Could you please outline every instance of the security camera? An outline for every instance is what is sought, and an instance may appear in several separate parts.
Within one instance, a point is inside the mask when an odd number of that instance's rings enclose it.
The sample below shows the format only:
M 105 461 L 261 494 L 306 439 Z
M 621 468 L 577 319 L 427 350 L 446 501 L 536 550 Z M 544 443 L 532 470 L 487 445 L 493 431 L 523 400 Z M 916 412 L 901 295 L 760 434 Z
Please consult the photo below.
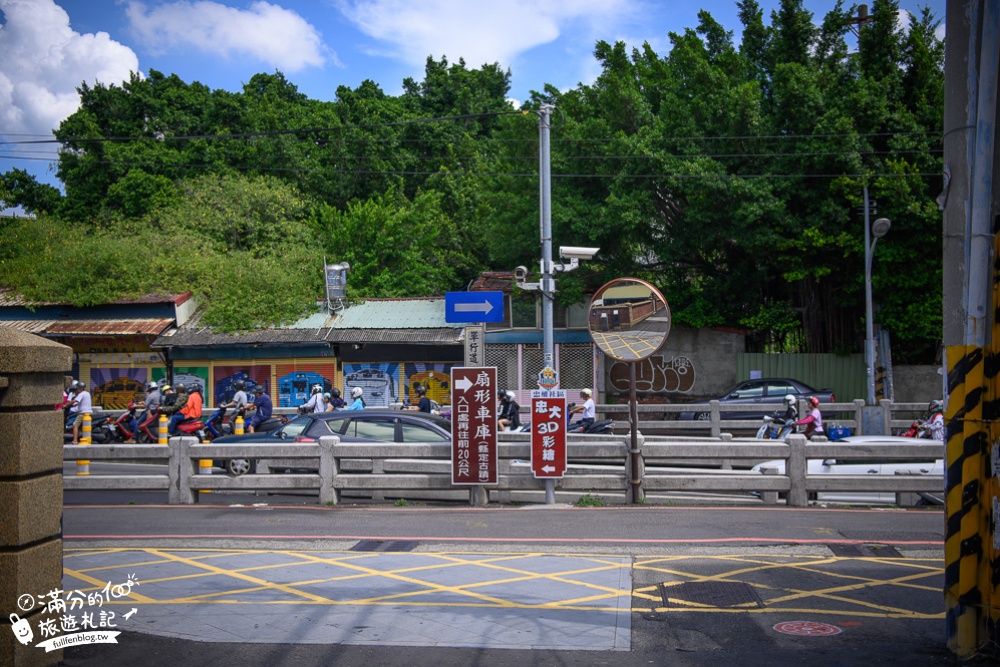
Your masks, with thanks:
M 586 260 L 591 260 L 599 251 L 601 248 L 568 246 L 560 246 L 559 251 L 560 257 L 571 259 Z
M 527 267 L 523 266 L 519 266 L 515 268 L 514 273 L 515 280 L 520 283 L 525 281 L 528 275 L 528 271 Z

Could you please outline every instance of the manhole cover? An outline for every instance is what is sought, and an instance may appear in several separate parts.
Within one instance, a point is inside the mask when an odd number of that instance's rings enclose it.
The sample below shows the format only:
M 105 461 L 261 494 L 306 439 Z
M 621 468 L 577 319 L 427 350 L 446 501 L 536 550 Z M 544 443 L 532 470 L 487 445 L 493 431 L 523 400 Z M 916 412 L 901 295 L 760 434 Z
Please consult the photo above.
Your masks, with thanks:
M 412 551 L 417 545 L 417 541 L 407 540 L 362 540 L 349 549 L 350 551 L 373 552 L 401 552 Z
M 659 585 L 661 596 L 665 607 L 688 607 L 693 604 L 709 606 L 719 608 L 748 607 L 764 607 L 763 603 L 753 587 L 743 582 L 711 582 L 689 582 L 673 585 L 663 583 Z
M 902 554 L 892 546 L 877 544 L 864 545 L 842 544 L 827 544 L 828 548 L 832 551 L 835 556 L 842 557 L 869 557 L 892 558 L 901 558 Z
M 795 621 L 776 624 L 773 629 L 778 632 L 791 635 L 804 636 L 832 636 L 840 634 L 842 632 L 841 628 L 829 624 L 809 621 Z

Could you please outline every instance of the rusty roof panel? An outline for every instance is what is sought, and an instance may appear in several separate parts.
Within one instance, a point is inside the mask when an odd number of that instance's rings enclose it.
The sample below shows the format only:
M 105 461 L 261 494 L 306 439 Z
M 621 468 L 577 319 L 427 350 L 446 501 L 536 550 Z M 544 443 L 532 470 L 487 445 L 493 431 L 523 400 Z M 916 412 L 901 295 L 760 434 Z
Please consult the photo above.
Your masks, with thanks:
M 87 335 L 91 336 L 114 335 L 159 335 L 173 324 L 173 319 L 167 318 L 153 318 L 149 319 L 117 320 L 0 320 L 0 327 L 11 328 L 32 333 L 51 335 Z
M 107 304 L 118 305 L 171 303 L 179 305 L 190 299 L 193 294 L 189 291 L 176 295 L 165 295 L 155 294 L 134 298 L 111 301 Z M 0 306 L 6 307 L 21 306 L 41 306 L 72 305 L 66 302 L 27 301 L 22 295 L 17 293 L 12 288 L 0 288 Z

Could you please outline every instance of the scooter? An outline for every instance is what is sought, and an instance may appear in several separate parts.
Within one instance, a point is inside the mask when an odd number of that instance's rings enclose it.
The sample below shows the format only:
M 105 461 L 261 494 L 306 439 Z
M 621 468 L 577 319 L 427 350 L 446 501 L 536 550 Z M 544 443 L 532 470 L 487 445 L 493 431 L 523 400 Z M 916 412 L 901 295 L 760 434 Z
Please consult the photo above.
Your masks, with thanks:
M 607 434 L 613 432 L 614 421 L 610 419 L 596 420 L 590 425 L 585 427 L 579 422 L 569 423 L 572 416 L 571 410 L 575 407 L 576 403 L 572 403 L 567 406 L 567 433 L 598 434 Z
M 98 412 L 91 415 L 91 441 L 95 444 L 109 444 L 114 440 L 111 424 L 111 415 L 107 413 Z M 64 442 L 72 442 L 73 434 L 73 424 L 64 427 Z M 83 438 L 82 421 L 81 421 L 78 436 Z M 78 415 L 77 420 L 83 420 Z
M 122 443 L 127 441 L 133 439 L 135 435 L 132 429 L 132 423 L 135 419 L 137 407 L 134 401 L 130 401 L 127 410 L 110 424 L 111 436 L 114 441 Z
M 226 419 L 228 408 L 222 407 L 218 407 L 205 422 L 204 425 L 206 436 L 210 441 L 216 438 L 231 434 L 233 430 L 231 421 Z
M 917 420 L 912 423 L 910 427 L 904 431 L 900 432 L 900 437 L 917 438 L 929 439 L 931 436 L 929 429 L 926 428 L 926 423 L 921 420 Z
M 765 415 L 763 418 L 763 423 L 756 435 L 756 439 L 772 439 L 784 441 L 794 430 L 794 422 L 790 420 L 786 422 L 782 422 L 771 416 Z

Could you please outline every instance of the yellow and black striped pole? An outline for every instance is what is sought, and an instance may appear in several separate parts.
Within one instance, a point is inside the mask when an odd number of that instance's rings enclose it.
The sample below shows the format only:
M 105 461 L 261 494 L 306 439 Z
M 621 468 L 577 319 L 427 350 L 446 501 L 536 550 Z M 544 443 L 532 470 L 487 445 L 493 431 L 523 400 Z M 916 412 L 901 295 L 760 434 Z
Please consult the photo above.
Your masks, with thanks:
M 79 445 L 83 446 L 90 445 L 92 441 L 92 419 L 91 414 L 87 413 L 82 415 L 78 415 L 77 418 L 81 423 Z M 75 462 L 77 466 L 76 475 L 82 476 L 86 476 L 90 474 L 89 468 L 90 460 L 84 459 L 79 459 Z

